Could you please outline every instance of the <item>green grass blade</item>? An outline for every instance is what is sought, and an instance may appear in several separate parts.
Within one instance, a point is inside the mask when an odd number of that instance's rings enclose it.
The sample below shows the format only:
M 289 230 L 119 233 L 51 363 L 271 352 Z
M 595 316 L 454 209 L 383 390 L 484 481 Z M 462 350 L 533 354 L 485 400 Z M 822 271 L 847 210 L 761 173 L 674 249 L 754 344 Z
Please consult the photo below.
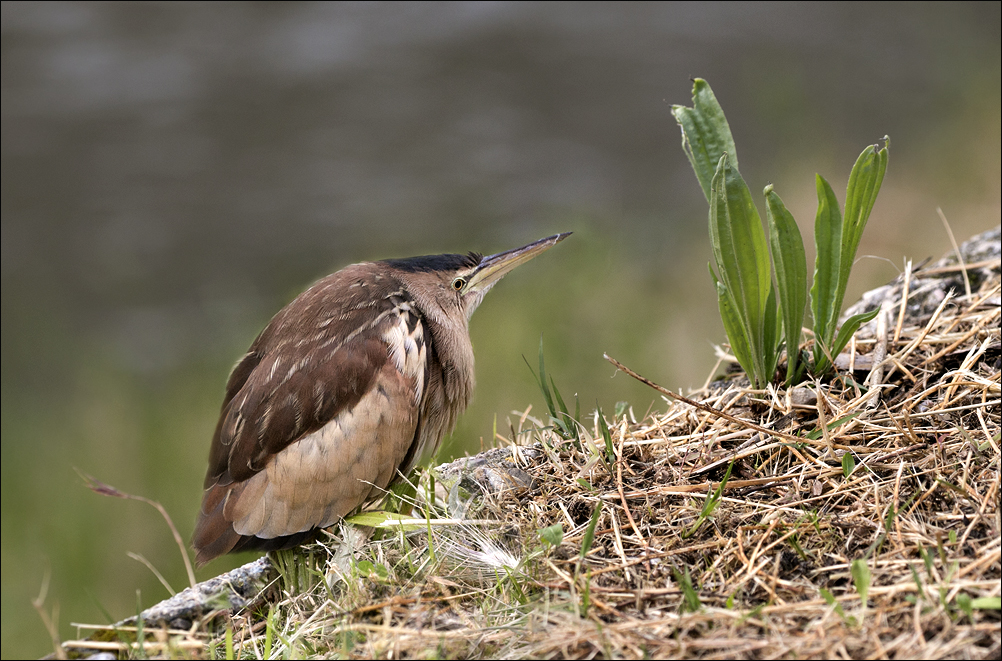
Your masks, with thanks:
M 830 346 L 834 333 L 834 326 L 839 312 L 835 309 L 836 293 L 839 280 L 842 237 L 842 220 L 838 202 L 831 187 L 823 177 L 816 175 L 816 183 L 818 206 L 815 224 L 816 263 L 810 295 L 810 301 L 815 337 L 814 357 L 816 369 L 823 372 L 827 365 L 827 359 L 822 348 Z
M 568 412 L 567 406 L 562 398 L 551 374 L 550 381 L 551 392 L 553 393 L 554 401 L 558 413 L 564 414 Z
M 599 426 L 604 443 L 608 464 L 610 468 L 614 466 L 616 462 L 616 458 L 610 430 L 604 416 L 601 408 L 597 406 Z
M 765 366 L 764 377 L 766 381 L 771 382 L 775 373 L 779 356 L 780 338 L 780 325 L 778 305 L 774 286 L 770 286 L 769 293 L 764 311 L 763 342 L 763 361 Z
M 557 410 L 557 416 L 554 420 L 563 431 L 563 435 L 565 439 L 579 439 L 578 419 L 579 411 L 579 402 L 576 403 L 576 415 L 572 417 L 551 375 L 550 377 L 550 384 Z
M 582 539 L 582 544 L 579 556 L 579 561 L 583 561 L 590 550 L 594 540 L 595 533 L 602 509 L 602 500 L 597 503 Z
M 871 572 L 865 560 L 856 559 L 851 563 L 850 572 L 857 592 L 860 596 L 863 608 L 865 608 L 867 604 L 868 593 L 871 582 Z
M 704 521 L 709 519 L 719 502 L 725 487 L 730 477 L 735 461 L 731 461 L 722 479 L 714 493 L 705 500 L 702 510 L 695 523 L 691 526 L 689 530 L 682 534 L 682 538 L 685 539 L 691 536 L 697 531 Z
M 538 375 L 532 368 L 527 359 L 523 357 L 533 376 L 542 394 L 546 405 L 550 420 L 564 439 L 578 439 L 579 431 L 577 427 L 580 411 L 580 405 L 577 401 L 576 410 L 576 415 L 572 417 L 552 378 L 547 379 L 543 349 L 543 341 L 541 336 L 538 360 Z
M 538 382 L 548 409 L 550 416 L 555 418 L 557 413 L 555 409 L 553 400 L 547 383 L 543 350 L 543 340 L 541 335 L 540 342 L 538 364 L 539 369 Z
M 690 572 L 687 566 L 683 573 L 673 567 L 673 571 L 676 581 L 679 585 L 683 594 L 683 600 L 681 606 L 682 612 L 698 612 L 701 607 L 701 601 L 699 598 L 697 588 L 693 584 Z
M 778 292 L 788 359 L 786 383 L 791 386 L 796 376 L 799 356 L 799 347 L 806 306 L 807 288 L 806 256 L 802 237 L 795 220 L 771 185 L 763 190 L 766 199 L 767 221 Z
M 863 411 L 856 411 L 829 422 L 825 426 L 829 432 L 833 430 L 848 421 L 861 415 L 862 415 Z M 812 440 L 817 440 L 822 438 L 824 431 L 820 428 L 818 428 L 805 435 L 805 438 Z
M 729 154 L 733 166 L 737 169 L 738 163 L 735 144 L 725 116 L 710 87 L 705 80 L 697 78 L 693 80 L 692 108 L 676 105 L 672 107 L 672 113 L 681 128 L 683 149 L 688 157 L 707 200 L 710 200 L 712 180 L 720 158 L 725 153 Z
M 833 608 L 833 609 L 845 623 L 855 627 L 856 624 L 855 618 L 846 615 L 840 603 L 839 603 L 831 592 L 824 588 L 820 588 L 821 595 L 828 605 Z
M 266 621 L 266 626 L 263 658 L 267 659 L 271 658 L 272 649 L 274 642 L 275 623 L 274 620 L 275 616 L 274 605 L 270 605 Z

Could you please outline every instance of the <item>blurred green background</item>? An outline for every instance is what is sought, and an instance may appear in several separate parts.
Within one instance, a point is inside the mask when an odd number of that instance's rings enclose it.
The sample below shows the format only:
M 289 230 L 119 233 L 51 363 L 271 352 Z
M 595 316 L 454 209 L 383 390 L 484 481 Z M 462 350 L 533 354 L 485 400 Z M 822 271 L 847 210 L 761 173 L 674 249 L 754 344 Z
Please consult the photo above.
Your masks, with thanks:
M 50 572 L 49 607 L 58 601 L 61 636 L 75 633 L 70 624 L 125 617 L 168 594 L 148 570 L 125 554 L 142 553 L 179 589 L 186 583 L 179 554 L 158 514 L 145 504 L 102 498 L 83 488 L 74 466 L 121 489 L 162 501 L 187 538 L 198 506 L 207 451 L 228 371 L 271 315 L 314 280 L 353 261 L 441 252 L 498 252 L 562 230 L 576 232 L 567 242 L 511 274 L 493 290 L 472 320 L 479 387 L 446 452 L 452 456 L 490 444 L 493 419 L 504 430 L 513 411 L 543 405 L 522 355 L 534 363 L 541 334 L 550 370 L 566 396 L 577 393 L 586 409 L 627 399 L 639 416 L 661 400 L 602 361 L 603 350 L 672 389 L 702 386 L 715 362 L 713 344 L 724 340 L 709 276 L 705 201 L 683 152 L 669 105 L 690 102 L 690 76 L 708 78 L 730 119 L 745 177 L 754 192 L 772 181 L 810 240 L 815 207 L 813 173 L 825 174 L 841 197 L 851 165 L 864 146 L 891 135 L 890 169 L 860 249 L 847 300 L 894 277 L 906 258 L 939 257 L 949 245 L 935 208 L 942 207 L 960 241 L 1000 222 L 1000 4 L 435 4 L 2 4 L 2 656 L 38 656 L 52 649 L 30 602 Z M 205 579 L 251 558 L 242 555 L 214 562 L 198 573 Z

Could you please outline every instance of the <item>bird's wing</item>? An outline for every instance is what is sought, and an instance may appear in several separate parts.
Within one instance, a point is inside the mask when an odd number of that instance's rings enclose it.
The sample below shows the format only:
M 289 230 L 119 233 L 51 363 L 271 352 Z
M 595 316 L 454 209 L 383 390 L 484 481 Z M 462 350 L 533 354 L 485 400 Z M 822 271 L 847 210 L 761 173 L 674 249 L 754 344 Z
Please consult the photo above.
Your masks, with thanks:
M 229 550 L 242 536 L 281 537 L 330 524 L 362 504 L 377 489 L 386 487 L 411 450 L 418 423 L 418 405 L 424 385 L 424 346 L 422 321 L 405 294 L 386 283 L 360 277 L 353 293 L 341 272 L 318 283 L 275 316 L 231 374 L 221 416 L 213 440 L 205 486 L 206 491 L 194 541 L 204 561 Z M 323 297 L 342 291 L 336 306 Z

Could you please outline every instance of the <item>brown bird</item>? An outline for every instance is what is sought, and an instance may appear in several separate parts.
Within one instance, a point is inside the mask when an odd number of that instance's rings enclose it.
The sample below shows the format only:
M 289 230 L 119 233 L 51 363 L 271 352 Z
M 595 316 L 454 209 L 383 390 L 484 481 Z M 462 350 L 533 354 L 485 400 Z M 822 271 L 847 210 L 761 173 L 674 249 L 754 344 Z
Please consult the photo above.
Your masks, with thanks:
M 231 551 L 286 549 L 311 540 L 319 532 L 383 493 L 399 477 L 430 457 L 471 400 L 474 383 L 474 357 L 467 323 L 489 289 L 507 273 L 570 235 L 564 232 L 494 256 L 446 254 L 354 264 L 318 281 L 279 312 L 260 334 L 229 376 L 220 417 L 212 441 L 202 504 L 192 540 L 200 565 Z

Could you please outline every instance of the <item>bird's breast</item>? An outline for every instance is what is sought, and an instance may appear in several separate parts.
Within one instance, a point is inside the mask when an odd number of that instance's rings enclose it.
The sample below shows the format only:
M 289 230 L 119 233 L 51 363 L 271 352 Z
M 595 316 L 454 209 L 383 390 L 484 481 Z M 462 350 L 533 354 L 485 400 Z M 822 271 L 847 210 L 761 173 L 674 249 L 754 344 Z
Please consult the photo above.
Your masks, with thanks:
M 418 424 L 417 407 L 413 400 L 413 382 L 388 362 L 375 377 L 373 385 L 355 406 L 343 410 L 319 430 L 306 435 L 271 457 L 263 469 L 233 489 L 224 507 L 224 514 L 238 534 L 268 539 L 296 534 L 313 528 L 329 526 L 368 500 L 382 493 L 396 477 L 397 468 L 410 451 Z

